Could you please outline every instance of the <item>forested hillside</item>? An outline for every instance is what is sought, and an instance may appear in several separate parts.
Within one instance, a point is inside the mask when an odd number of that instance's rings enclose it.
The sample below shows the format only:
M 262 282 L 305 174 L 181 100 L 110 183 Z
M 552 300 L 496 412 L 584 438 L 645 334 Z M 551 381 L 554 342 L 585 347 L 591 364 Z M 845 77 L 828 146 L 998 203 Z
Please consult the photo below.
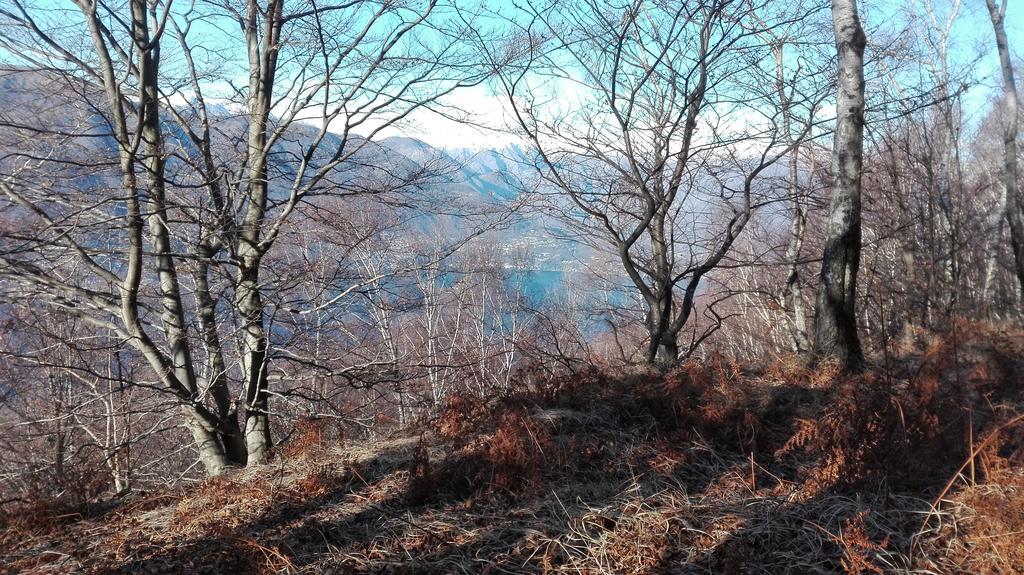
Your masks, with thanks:
M 0 571 L 40 573 L 1024 573 L 1024 288 L 1024 234 L 1018 82 L 1024 11 L 1007 0 L 621 0 L 352 0 L 0 0 Z

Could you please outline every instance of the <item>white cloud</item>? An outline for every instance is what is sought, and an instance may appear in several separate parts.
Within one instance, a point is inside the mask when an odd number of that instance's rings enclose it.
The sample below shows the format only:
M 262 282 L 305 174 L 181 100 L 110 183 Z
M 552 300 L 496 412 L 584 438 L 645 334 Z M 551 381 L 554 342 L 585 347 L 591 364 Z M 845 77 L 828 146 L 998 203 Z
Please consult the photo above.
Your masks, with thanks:
M 421 108 L 411 114 L 398 125 L 388 127 L 379 133 L 377 137 L 404 136 L 419 139 L 434 147 L 445 149 L 499 149 L 512 144 L 522 144 L 521 138 L 507 130 L 512 119 L 506 100 L 493 94 L 486 86 L 475 86 L 456 90 L 441 102 L 445 114 Z M 373 130 L 376 126 L 364 125 L 356 132 L 364 135 Z

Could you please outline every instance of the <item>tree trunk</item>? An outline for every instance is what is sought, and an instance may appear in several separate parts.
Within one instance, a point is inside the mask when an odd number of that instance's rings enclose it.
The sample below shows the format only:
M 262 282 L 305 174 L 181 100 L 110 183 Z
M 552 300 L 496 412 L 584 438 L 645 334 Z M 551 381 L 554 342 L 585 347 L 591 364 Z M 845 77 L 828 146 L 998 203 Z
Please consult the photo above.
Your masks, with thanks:
M 646 356 L 648 364 L 664 367 L 670 367 L 678 361 L 678 356 L 679 352 L 677 340 L 677 336 L 669 330 L 663 327 L 658 327 L 658 320 L 652 321 L 648 320 L 648 327 L 649 339 L 648 350 Z M 650 315 L 658 315 L 652 309 Z
M 216 422 L 205 410 L 201 402 L 185 325 L 185 316 L 173 258 L 173 248 L 167 227 L 168 213 L 165 201 L 165 154 L 159 116 L 158 66 L 160 61 L 159 44 L 151 39 L 147 26 L 148 8 L 143 0 L 133 0 L 130 4 L 132 19 L 132 40 L 138 53 L 136 72 L 139 83 L 139 122 L 143 143 L 142 164 L 145 168 L 148 185 L 146 196 L 150 242 L 157 264 L 157 272 L 162 308 L 160 316 L 168 349 L 166 356 L 160 353 L 144 329 L 140 317 L 139 291 L 143 267 L 143 209 L 135 169 L 137 151 L 131 146 L 121 100 L 121 95 L 95 13 L 87 14 L 97 51 L 104 64 L 104 83 L 114 119 L 114 128 L 120 147 L 120 160 L 126 194 L 126 215 L 129 237 L 128 261 L 121 291 L 121 320 L 132 337 L 131 344 L 138 349 L 182 403 L 183 424 L 191 433 L 208 476 L 220 475 L 228 466 L 223 444 L 215 430 Z
M 223 444 L 226 456 L 232 465 L 238 467 L 245 466 L 247 462 L 247 447 L 238 423 L 237 408 L 232 400 L 228 383 L 227 368 L 216 323 L 216 305 L 210 292 L 208 276 L 209 270 L 208 258 L 212 257 L 211 250 L 204 245 L 201 252 L 201 259 L 194 274 L 198 307 L 198 322 L 207 357 L 207 373 L 209 390 L 217 407 L 217 415 L 221 424 L 218 430 Z
M 241 317 L 243 345 L 242 368 L 245 379 L 245 439 L 247 450 L 247 465 L 257 465 L 265 462 L 269 453 L 271 443 L 269 426 L 267 346 L 268 342 L 263 323 L 263 305 L 258 283 L 258 263 L 242 266 L 236 288 L 236 306 Z
M 987 253 L 980 299 L 981 304 L 989 319 L 996 319 L 995 308 L 992 299 L 992 284 L 995 278 L 995 274 L 998 264 L 999 246 L 1003 233 L 1004 220 L 1007 219 L 1007 200 L 1005 187 L 1003 187 L 999 199 L 998 208 L 993 216 L 994 220 L 989 229 L 994 230 L 989 235 L 986 242 L 987 249 L 984 251 Z
M 790 97 L 786 91 L 784 63 L 784 42 L 779 41 L 772 49 L 776 60 L 776 85 L 783 121 L 783 129 L 787 142 L 792 148 L 789 153 L 788 162 L 788 193 L 793 202 L 793 212 L 790 228 L 790 240 L 785 255 L 788 269 L 787 276 L 780 302 L 785 309 L 788 299 L 792 310 L 792 319 L 791 346 L 796 353 L 804 353 L 810 348 L 803 297 L 803 290 L 799 270 L 799 264 L 806 226 L 807 211 L 805 194 L 800 190 L 799 179 L 799 155 L 800 147 L 794 139 L 792 131 L 792 118 Z M 810 172 L 813 176 L 814 171 L 813 166 Z
M 271 446 L 268 403 L 268 338 L 264 325 L 262 296 L 259 283 L 260 266 L 267 247 L 261 243 L 267 208 L 269 186 L 268 177 L 268 125 L 281 31 L 283 0 L 271 0 L 264 12 L 255 0 L 248 0 L 246 33 L 249 62 L 249 117 L 247 155 L 249 166 L 246 181 L 248 205 L 238 231 L 235 253 L 239 268 L 235 288 L 235 304 L 242 323 L 242 368 L 245 381 L 245 438 L 248 452 L 247 465 L 257 465 L 265 462 Z M 259 21 L 263 22 L 261 35 Z
M 655 362 L 658 365 L 668 367 L 675 365 L 678 360 L 679 354 L 679 349 L 676 335 L 672 334 L 663 334 L 656 349 Z
M 1024 295 L 1024 216 L 1019 195 L 1017 158 L 1018 114 L 1018 100 L 1010 52 L 1004 25 L 1007 2 L 1004 0 L 1001 7 L 996 7 L 996 0 L 986 0 L 987 5 L 995 34 L 997 47 L 1000 59 L 1004 86 L 1004 163 L 1003 178 L 1006 195 L 1006 213 L 1008 221 L 1017 277 L 1021 287 L 1020 294 Z
M 791 343 L 793 350 L 797 353 L 803 353 L 810 349 L 804 303 L 803 288 L 799 273 L 799 263 L 804 237 L 806 222 L 806 210 L 801 199 L 797 197 L 794 201 L 793 213 L 790 230 L 790 242 L 786 251 L 786 256 L 788 271 L 782 299 L 783 306 L 789 300 L 792 316 L 793 328 L 791 332 Z
M 216 430 L 205 424 L 195 410 L 189 406 L 183 406 L 182 411 L 186 419 L 186 425 L 192 436 L 201 461 L 208 476 L 212 477 L 222 475 L 231 465 L 225 454 L 224 447 Z
M 833 25 L 839 65 L 837 84 L 837 118 L 832 158 L 833 178 L 824 252 L 817 298 L 817 313 L 815 324 L 814 356 L 816 360 L 833 358 L 839 361 L 844 370 L 853 371 L 863 368 L 863 356 L 857 333 L 855 306 L 857 277 L 861 245 L 861 189 L 864 107 L 863 58 L 866 38 L 858 17 L 856 0 L 832 0 Z
M 668 213 L 671 203 L 663 192 L 657 194 L 659 203 L 649 227 L 653 266 L 657 273 L 653 287 L 651 296 L 647 298 L 649 308 L 647 318 L 647 325 L 650 339 L 647 357 L 648 363 L 664 367 L 672 367 L 678 360 L 677 330 L 673 330 L 674 284 L 672 280 L 671 248 L 666 230 L 666 222 L 669 218 Z
M 672 329 L 672 323 L 673 295 L 672 286 L 668 285 L 659 290 L 648 304 L 647 323 L 649 342 L 646 357 L 647 363 L 663 367 L 672 367 L 678 360 L 679 350 L 677 340 L 677 332 Z

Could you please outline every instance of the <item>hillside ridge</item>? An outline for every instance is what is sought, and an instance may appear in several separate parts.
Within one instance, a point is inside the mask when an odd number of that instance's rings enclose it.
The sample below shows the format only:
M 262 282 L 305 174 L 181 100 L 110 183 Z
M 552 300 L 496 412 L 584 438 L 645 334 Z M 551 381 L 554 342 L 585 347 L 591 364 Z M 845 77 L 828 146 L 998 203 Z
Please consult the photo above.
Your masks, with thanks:
M 655 371 L 609 374 L 595 369 L 545 378 L 540 385 L 489 398 L 453 396 L 437 418 L 386 437 L 346 440 L 330 420 L 307 421 L 279 450 L 276 462 L 174 490 L 129 495 L 118 502 L 75 511 L 27 507 L 5 516 L 1 541 L 7 552 L 0 565 L 20 572 L 159 573 L 185 572 L 352 573 L 907 573 L 921 569 L 942 573 L 1010 573 L 1024 570 L 1024 554 L 1010 534 L 1024 527 L 1024 474 L 1020 470 L 1024 432 L 1018 424 L 1024 401 L 1019 384 L 1024 331 L 1001 335 L 981 324 L 963 330 L 955 345 L 949 337 L 933 337 L 888 366 L 857 377 L 842 377 L 827 366 L 809 371 L 794 357 L 754 371 L 717 356 L 663 374 Z M 963 451 L 978 449 L 968 471 Z M 974 444 L 961 442 L 969 428 Z

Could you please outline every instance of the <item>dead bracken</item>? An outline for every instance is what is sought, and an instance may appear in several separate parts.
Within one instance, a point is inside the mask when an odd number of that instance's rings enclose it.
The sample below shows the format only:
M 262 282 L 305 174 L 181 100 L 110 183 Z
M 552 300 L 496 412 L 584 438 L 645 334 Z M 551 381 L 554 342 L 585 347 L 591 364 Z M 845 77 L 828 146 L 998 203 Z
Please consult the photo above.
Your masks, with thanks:
M 812 371 L 782 364 L 751 373 L 721 358 L 686 364 L 663 376 L 653 371 L 614 374 L 595 371 L 548 378 L 539 385 L 484 400 L 453 397 L 435 420 L 393 437 L 353 443 L 324 442 L 318 425 L 308 424 L 275 462 L 174 491 L 131 495 L 111 507 L 74 509 L 27 505 L 5 513 L 1 538 L 4 570 L 32 573 L 102 572 L 401 573 L 793 573 L 1014 573 L 1024 571 L 1019 535 L 1024 526 L 1024 434 L 1019 423 L 1024 403 L 1018 380 L 1024 331 L 1000 336 L 983 323 L 961 330 L 959 369 L 949 364 L 951 342 L 940 338 L 888 371 L 841 377 L 827 366 Z

